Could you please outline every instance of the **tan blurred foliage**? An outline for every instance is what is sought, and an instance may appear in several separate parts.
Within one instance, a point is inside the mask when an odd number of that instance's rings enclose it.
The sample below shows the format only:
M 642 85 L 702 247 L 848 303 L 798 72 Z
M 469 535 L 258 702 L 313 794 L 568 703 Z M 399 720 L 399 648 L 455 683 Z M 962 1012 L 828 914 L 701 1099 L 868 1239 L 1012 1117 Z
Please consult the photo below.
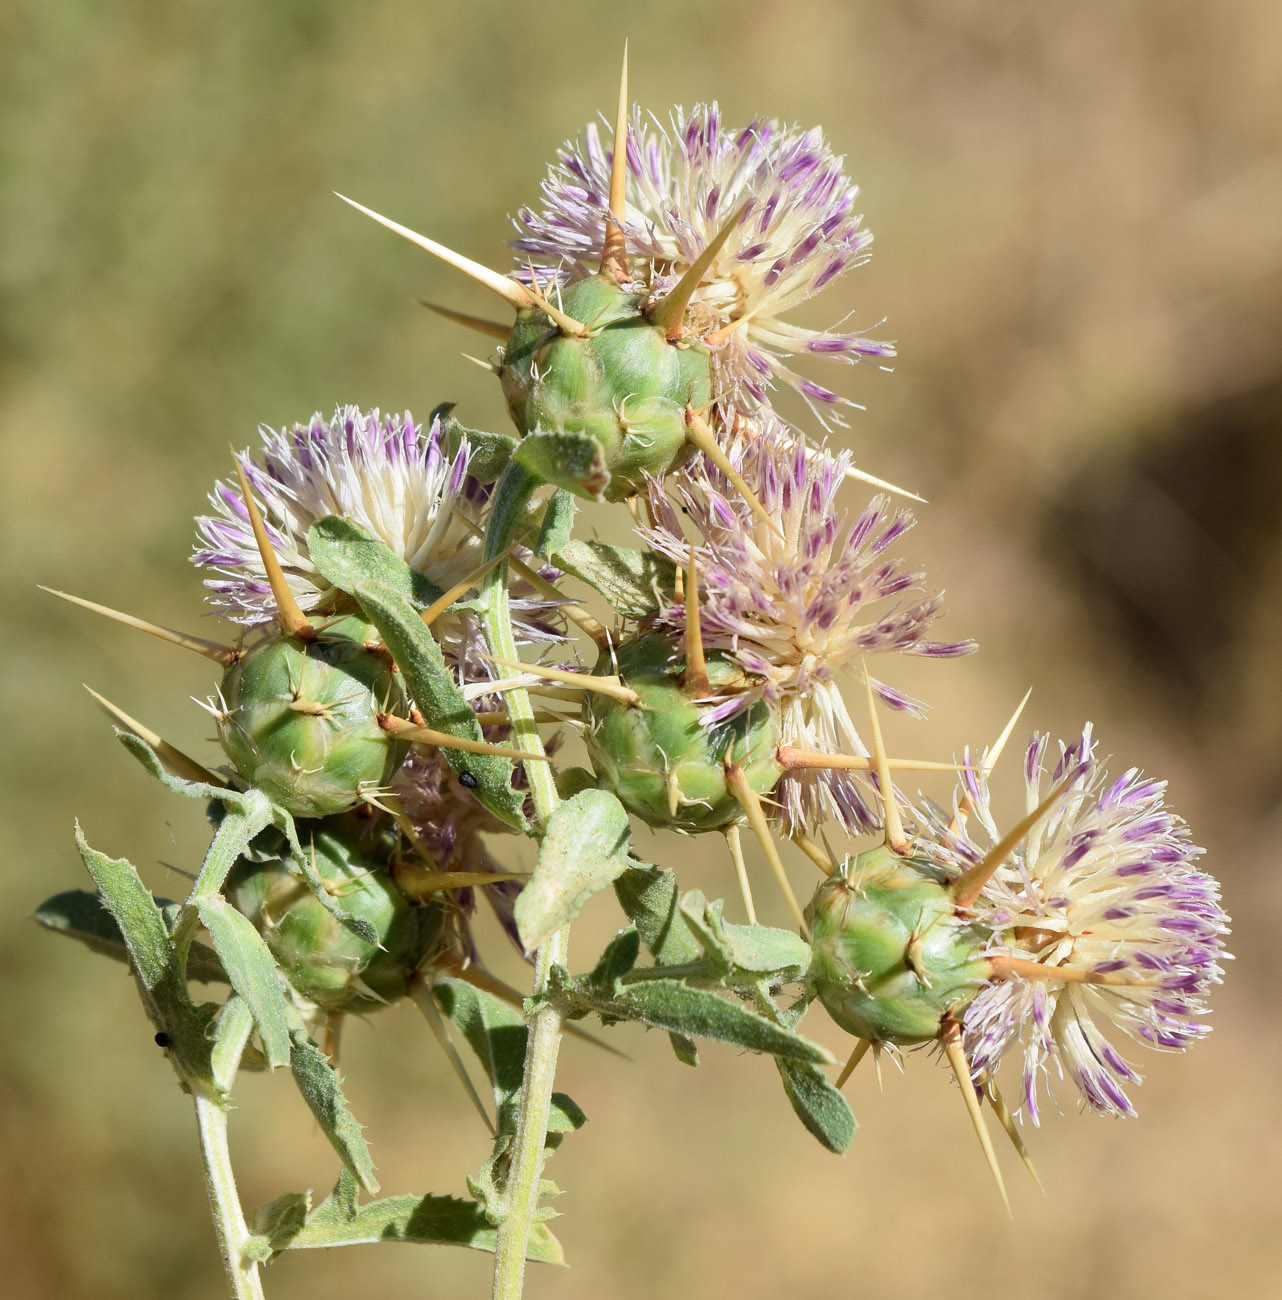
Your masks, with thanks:
M 677 1064 L 659 1036 L 631 1038 L 632 1066 L 569 1045 L 561 1079 L 592 1120 L 554 1159 L 572 1271 L 534 1274 L 534 1297 L 935 1295 L 1044 1297 L 1266 1295 L 1278 1288 L 1279 1052 L 1269 977 L 1280 900 L 1282 494 L 1282 116 L 1278 107 L 1282 9 L 1274 1 L 812 0 L 631 5 L 189 0 L 13 0 L 0 11 L 0 412 L 8 666 L 4 674 L 4 1063 L 1 1069 L 0 1277 L 13 1300 L 220 1295 L 189 1115 L 121 973 L 37 931 L 26 916 L 44 895 L 83 884 L 69 830 L 78 815 L 95 845 L 138 861 L 159 892 L 179 890 L 162 862 L 190 868 L 203 849 L 200 811 L 162 794 L 118 748 L 79 684 L 83 679 L 194 752 L 208 754 L 202 715 L 185 698 L 210 691 L 207 667 L 37 595 L 37 580 L 180 626 L 198 627 L 199 585 L 184 558 L 204 492 L 261 420 L 278 425 L 347 402 L 425 412 L 451 398 L 474 424 L 502 425 L 497 389 L 457 354 L 471 343 L 411 305 L 420 293 L 479 310 L 478 292 L 356 217 L 329 195 L 338 188 L 499 266 L 508 213 L 532 197 L 554 147 L 611 99 L 622 36 L 631 37 L 634 95 L 652 109 L 717 97 L 731 120 L 759 112 L 823 126 L 863 187 L 876 256 L 814 307 L 899 340 L 895 375 L 844 371 L 839 386 L 868 406 L 848 432 L 862 464 L 929 497 L 913 545 L 951 597 L 950 634 L 979 636 L 983 653 L 959 664 L 910 664 L 896 681 L 935 703 L 928 723 L 891 722 L 892 744 L 942 754 L 991 734 L 1031 683 L 1030 725 L 1069 735 L 1088 716 L 1117 761 L 1163 775 L 1224 885 L 1238 958 L 1215 1005 L 1216 1033 L 1186 1059 L 1153 1058 L 1138 1123 L 1053 1114 L 1030 1138 L 1050 1195 L 1015 1180 L 1016 1224 L 1005 1222 L 944 1071 L 922 1055 L 878 1090 L 870 1072 L 849 1085 L 863 1127 L 844 1161 L 823 1154 L 792 1120 L 769 1063 L 709 1050 L 698 1073 Z M 461 1192 L 487 1143 L 419 1023 L 394 1009 L 348 1035 L 346 1070 L 387 1188 Z M 402 1248 L 284 1259 L 267 1274 L 273 1296 L 487 1294 L 485 1257 Z M 332 1179 L 332 1159 L 285 1080 L 250 1080 L 234 1120 L 247 1203 Z M 618 921 L 602 899 L 577 932 L 585 958 Z M 690 868 L 692 883 L 729 893 L 720 861 Z M 675 863 L 673 844 L 639 835 L 639 849 Z

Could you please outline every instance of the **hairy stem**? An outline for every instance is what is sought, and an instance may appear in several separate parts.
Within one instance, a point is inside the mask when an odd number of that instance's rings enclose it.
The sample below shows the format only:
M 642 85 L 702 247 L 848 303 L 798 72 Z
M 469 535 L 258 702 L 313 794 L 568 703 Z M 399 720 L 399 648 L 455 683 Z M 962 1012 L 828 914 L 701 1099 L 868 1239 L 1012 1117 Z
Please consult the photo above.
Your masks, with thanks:
M 247 1248 L 252 1235 L 245 1221 L 234 1178 L 227 1139 L 228 1094 L 253 1024 L 251 1012 L 238 996 L 232 994 L 219 1016 L 212 1059 L 215 1088 L 195 1092 L 195 1108 L 207 1192 L 231 1296 L 236 1300 L 264 1300 L 256 1261 L 249 1257 Z
M 556 1065 L 563 1023 L 559 1010 L 545 1003 L 530 1017 L 522 1086 L 508 1169 L 502 1188 L 492 1296 L 497 1300 L 518 1300 L 522 1293 L 526 1251 L 537 1208 Z M 492 505 L 484 559 L 492 559 L 507 549 L 539 480 L 513 463 L 501 476 Z M 511 623 L 506 564 L 500 564 L 489 574 L 485 588 L 485 629 L 493 656 L 512 660 L 518 658 Z M 536 755 L 544 752 L 528 692 L 520 688 L 507 693 L 505 699 L 517 747 Z M 547 764 L 531 763 L 525 766 L 540 829 L 560 803 L 553 776 Z M 569 935 L 568 925 L 552 935 L 536 954 L 534 996 L 546 991 L 552 966 L 566 963 Z

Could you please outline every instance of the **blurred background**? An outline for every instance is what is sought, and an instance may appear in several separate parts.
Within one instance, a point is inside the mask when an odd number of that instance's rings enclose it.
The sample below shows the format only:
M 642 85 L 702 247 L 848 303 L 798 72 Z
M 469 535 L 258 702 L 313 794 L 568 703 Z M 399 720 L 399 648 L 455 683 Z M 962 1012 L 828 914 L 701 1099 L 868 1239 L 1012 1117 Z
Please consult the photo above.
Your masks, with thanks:
M 484 311 L 482 293 L 339 204 L 338 188 L 482 260 L 504 267 L 509 213 L 532 198 L 557 145 L 613 101 L 621 42 L 630 37 L 633 96 L 654 111 L 716 97 L 731 122 L 761 113 L 823 128 L 861 187 L 876 254 L 810 306 L 816 323 L 843 315 L 900 345 L 894 371 L 815 372 L 866 406 L 846 434 L 863 465 L 930 498 L 911 543 L 952 606 L 943 634 L 979 637 L 982 654 L 956 664 L 908 663 L 893 681 L 933 701 L 929 721 L 888 720 L 892 748 L 941 756 L 994 735 L 1030 684 L 1027 725 L 1068 737 L 1089 717 L 1115 763 L 1166 776 L 1236 919 L 1227 986 L 1214 997 L 1214 1034 L 1185 1058 L 1148 1057 L 1138 1122 L 1052 1112 L 1028 1138 L 1049 1193 L 1043 1199 L 1004 1152 L 1016 1219 L 1007 1223 L 945 1071 L 921 1053 L 878 1085 L 865 1069 L 847 1087 L 862 1127 L 845 1159 L 824 1154 L 793 1119 L 769 1062 L 708 1048 L 697 1072 L 677 1064 L 661 1035 L 624 1034 L 632 1065 L 569 1043 L 559 1078 L 591 1120 L 553 1159 L 571 1271 L 532 1270 L 530 1297 L 933 1295 L 1193 1297 L 1272 1294 L 1282 1280 L 1276 959 L 1282 824 L 1282 349 L 1282 8 L 1271 0 L 1087 0 L 1072 6 L 1016 0 L 654 0 L 644 5 L 179 0 L 11 0 L 0 9 L 0 481 L 7 644 L 3 797 L 0 1272 L 10 1298 L 216 1297 L 223 1292 L 190 1118 L 124 974 L 27 919 L 43 896 L 87 883 L 71 843 L 74 816 L 98 848 L 133 859 L 159 893 L 179 888 L 163 863 L 192 867 L 205 846 L 201 812 L 146 780 L 79 685 L 86 682 L 210 762 L 206 717 L 186 698 L 212 690 L 208 665 L 41 596 L 40 581 L 173 625 L 202 630 L 200 582 L 185 559 L 206 490 L 256 431 L 350 403 L 423 414 L 447 398 L 472 425 L 504 426 L 497 385 L 458 354 L 474 342 L 412 305 L 419 294 Z M 486 1137 L 414 1012 L 398 1007 L 350 1028 L 344 1070 L 388 1190 L 458 1192 L 487 1153 Z M 489 1294 L 485 1255 L 403 1247 L 284 1257 L 267 1274 L 272 1296 Z M 241 1087 L 233 1132 L 246 1204 L 333 1181 L 334 1160 L 287 1080 L 251 1078 Z M 585 962 L 620 920 L 603 897 L 575 932 Z M 685 881 L 732 894 L 718 845 Z M 638 832 L 638 850 L 675 866 L 689 847 Z M 483 925 L 482 945 L 511 981 L 527 977 Z M 806 1027 L 844 1056 L 847 1046 L 818 1011 Z

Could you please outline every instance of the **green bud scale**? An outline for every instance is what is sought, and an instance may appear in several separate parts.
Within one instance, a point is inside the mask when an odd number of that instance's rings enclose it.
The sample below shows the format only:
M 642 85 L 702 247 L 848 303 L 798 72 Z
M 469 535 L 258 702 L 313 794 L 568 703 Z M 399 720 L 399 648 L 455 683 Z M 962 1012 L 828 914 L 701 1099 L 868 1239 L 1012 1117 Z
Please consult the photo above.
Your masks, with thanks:
M 406 699 L 398 674 L 385 650 L 369 648 L 380 642 L 376 629 L 357 616 L 335 619 L 313 618 L 318 634 L 312 641 L 275 633 L 257 644 L 227 670 L 221 686 L 222 708 L 218 714 L 220 742 L 240 777 L 297 817 L 323 817 L 347 811 L 391 777 L 408 753 L 408 743 L 391 738 L 378 724 L 379 712 L 404 712 Z
M 959 1015 L 990 978 L 989 964 L 983 953 L 992 929 L 959 919 L 944 873 L 923 860 L 898 855 L 885 845 L 859 855 L 821 885 L 805 912 L 814 956 L 807 977 L 808 990 L 842 1028 L 861 1039 L 907 1046 L 938 1038 L 945 1014 Z
M 257 861 L 242 857 L 232 870 L 225 889 L 228 898 L 258 929 L 291 986 L 303 997 L 328 1011 L 370 1011 L 405 997 L 412 974 L 442 946 L 445 911 L 439 904 L 414 905 L 399 892 L 388 873 L 386 861 L 393 845 L 387 840 L 365 845 L 343 818 L 314 826 L 304 844 L 318 875 L 339 909 L 370 924 L 378 937 L 377 946 L 357 936 L 326 909 L 313 893 L 298 863 L 286 857 Z
M 768 794 L 783 773 L 775 755 L 780 739 L 774 711 L 766 701 L 753 702 L 722 721 L 709 720 L 715 705 L 693 697 L 681 681 L 685 663 L 662 633 L 640 634 L 602 655 L 594 670 L 601 674 L 615 673 L 639 697 L 636 706 L 597 693 L 586 696 L 583 709 L 588 752 L 600 785 L 614 793 L 627 809 L 652 826 L 694 832 L 721 829 L 742 819 L 743 810 L 726 782 L 726 765 L 737 765 L 757 794 Z M 724 705 L 728 691 L 748 685 L 741 667 L 726 656 L 709 653 L 706 668 L 710 692 Z
M 686 410 L 706 407 L 712 400 L 710 353 L 703 344 L 691 341 L 669 342 L 663 329 L 649 321 L 640 309 L 645 297 L 626 290 L 599 274 L 567 284 L 560 293 L 560 310 L 591 329 L 587 338 L 565 334 L 537 308 L 519 313 L 504 351 L 501 381 L 511 416 L 521 432 L 584 433 L 598 445 L 611 478 L 602 495 L 617 501 L 644 490 L 646 475 L 661 476 L 680 465 L 688 454 Z

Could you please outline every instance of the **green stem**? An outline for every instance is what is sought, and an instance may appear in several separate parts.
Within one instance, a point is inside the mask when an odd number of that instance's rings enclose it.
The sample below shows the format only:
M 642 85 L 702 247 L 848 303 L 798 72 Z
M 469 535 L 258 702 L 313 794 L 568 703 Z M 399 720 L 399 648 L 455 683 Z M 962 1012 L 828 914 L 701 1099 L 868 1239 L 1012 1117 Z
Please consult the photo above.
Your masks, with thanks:
M 563 1021 L 560 1011 L 546 1002 L 530 1017 L 521 1093 L 507 1172 L 501 1190 L 492 1300 L 518 1300 L 522 1293 L 526 1251 L 538 1204 L 552 1094 Z M 502 474 L 493 499 L 484 557 L 491 560 L 508 548 L 539 480 L 514 462 Z M 485 607 L 484 626 L 494 656 L 514 661 L 518 656 L 511 624 L 506 563 L 492 570 L 484 589 Z M 544 753 L 528 692 L 515 688 L 504 695 L 517 747 L 535 755 Z M 560 802 L 548 764 L 525 764 L 538 825 L 544 826 Z M 533 992 L 536 998 L 547 990 L 552 967 L 567 963 L 569 926 L 556 931 L 537 952 Z
M 253 1025 L 251 1012 L 236 994 L 231 995 L 219 1016 L 212 1056 L 214 1089 L 196 1091 L 194 1099 L 206 1187 L 231 1296 L 236 1300 L 264 1300 L 256 1260 L 250 1258 L 247 1249 L 252 1235 L 245 1221 L 234 1178 L 227 1139 L 228 1094 Z

